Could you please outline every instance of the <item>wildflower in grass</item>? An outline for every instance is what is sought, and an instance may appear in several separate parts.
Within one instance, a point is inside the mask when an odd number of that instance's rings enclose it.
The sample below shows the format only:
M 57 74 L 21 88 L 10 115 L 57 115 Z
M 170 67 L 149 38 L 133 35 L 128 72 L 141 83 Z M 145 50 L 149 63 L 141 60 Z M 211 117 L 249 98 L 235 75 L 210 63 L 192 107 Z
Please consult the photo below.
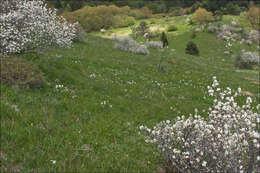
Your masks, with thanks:
M 92 74 L 89 76 L 91 79 L 95 79 L 96 78 L 96 74 L 92 73 L 94 74 Z
M 56 164 L 56 160 L 49 160 L 53 163 L 51 164 Z

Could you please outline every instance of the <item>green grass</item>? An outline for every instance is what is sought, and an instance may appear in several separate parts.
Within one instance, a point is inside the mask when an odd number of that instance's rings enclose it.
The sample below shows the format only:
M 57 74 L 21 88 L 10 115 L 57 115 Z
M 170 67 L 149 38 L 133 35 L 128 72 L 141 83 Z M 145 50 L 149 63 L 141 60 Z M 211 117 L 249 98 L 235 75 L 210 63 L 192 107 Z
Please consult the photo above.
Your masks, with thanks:
M 187 115 L 197 108 L 201 111 L 208 108 L 211 104 L 211 99 L 203 98 L 207 93 L 207 85 L 211 84 L 212 77 L 216 75 L 222 86 L 229 86 L 234 89 L 239 87 L 256 95 L 258 94 L 259 75 L 257 70 L 238 70 L 233 65 L 233 60 L 231 56 L 224 56 L 224 41 L 218 39 L 213 34 L 203 33 L 198 33 L 194 40 L 200 51 L 200 56 L 192 56 L 184 54 L 187 42 L 191 40 L 192 31 L 177 34 L 168 34 L 169 46 L 162 51 L 151 49 L 149 55 L 137 55 L 113 49 L 114 41 L 98 37 L 90 34 L 86 36 L 86 42 L 74 44 L 71 49 L 50 50 L 40 53 L 31 53 L 16 55 L 22 59 L 33 62 L 44 74 L 48 85 L 40 89 L 23 89 L 1 85 L 1 145 L 0 154 L 2 170 L 6 172 L 17 169 L 21 172 L 157 172 L 162 165 L 162 158 L 155 146 L 145 143 L 143 138 L 139 133 L 139 125 L 146 125 L 151 127 L 163 120 L 173 119 L 178 115 Z M 255 47 L 236 44 L 232 48 L 235 53 L 242 48 L 255 51 Z M 166 72 L 158 72 L 158 64 L 163 57 L 165 59 L 162 65 L 166 67 Z M 68 89 L 55 89 L 56 84 L 61 84 Z M 171 59 L 175 60 L 173 64 L 167 62 Z M 14 111 L 14 105 L 17 105 L 18 111 Z M 96 78 L 91 78 L 91 74 L 95 74 Z M 51 160 L 57 160 L 54 165 Z M 107 105 L 102 104 L 105 100 Z

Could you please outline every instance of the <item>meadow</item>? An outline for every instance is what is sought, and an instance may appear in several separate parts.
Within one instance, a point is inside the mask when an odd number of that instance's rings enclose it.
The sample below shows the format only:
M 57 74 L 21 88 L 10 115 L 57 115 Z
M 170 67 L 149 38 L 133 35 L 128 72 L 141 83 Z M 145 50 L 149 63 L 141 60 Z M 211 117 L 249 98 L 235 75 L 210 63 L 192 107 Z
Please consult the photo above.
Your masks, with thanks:
M 188 115 L 198 109 L 202 116 L 207 117 L 208 106 L 212 105 L 213 100 L 207 97 L 207 86 L 211 84 L 212 77 L 216 76 L 222 87 L 230 87 L 235 90 L 240 86 L 244 94 L 240 102 L 248 95 L 252 96 L 254 101 L 259 101 L 259 67 L 249 70 L 242 70 L 235 67 L 233 54 L 225 55 L 225 41 L 219 39 L 213 34 L 206 32 L 199 32 L 193 40 L 197 45 L 200 51 L 200 56 L 186 55 L 185 50 L 186 44 L 190 41 L 194 28 L 185 22 L 185 17 L 180 16 L 167 19 L 144 19 L 137 22 L 146 21 L 150 27 L 161 28 L 166 28 L 171 20 L 178 27 L 178 31 L 167 33 L 169 44 L 169 48 L 157 49 L 149 49 L 150 55 L 140 55 L 118 50 L 114 48 L 115 41 L 108 39 L 113 32 L 119 36 L 130 34 L 130 27 L 112 29 L 103 34 L 99 32 L 86 33 L 84 43 L 74 43 L 70 49 L 56 48 L 35 52 L 22 53 L 14 56 L 32 64 L 42 71 L 47 82 L 43 87 L 38 89 L 11 87 L 1 84 L 1 147 L 0 151 L 1 169 L 5 172 L 15 171 L 20 172 L 164 172 L 164 163 L 158 149 L 154 145 L 145 143 L 143 137 L 140 133 L 139 127 L 144 124 L 151 127 L 163 120 L 172 120 L 181 115 Z M 232 52 L 237 52 L 243 49 L 247 51 L 257 51 L 257 45 L 240 44 L 236 42 L 231 48 Z M 231 22 L 230 16 L 224 16 L 224 22 Z M 156 23 L 151 24 L 151 20 Z

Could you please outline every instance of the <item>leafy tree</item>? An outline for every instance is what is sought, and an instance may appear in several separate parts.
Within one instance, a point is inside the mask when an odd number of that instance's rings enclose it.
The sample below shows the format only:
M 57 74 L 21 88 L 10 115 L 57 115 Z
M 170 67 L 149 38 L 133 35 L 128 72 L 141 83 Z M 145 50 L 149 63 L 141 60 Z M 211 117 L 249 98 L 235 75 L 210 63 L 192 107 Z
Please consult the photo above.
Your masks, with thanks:
M 168 40 L 167 37 L 164 31 L 163 33 L 162 31 L 161 40 L 163 43 L 163 47 L 168 46 L 169 42 L 168 44 Z
M 207 11 L 207 10 L 202 8 L 198 8 L 193 15 L 192 18 L 193 21 L 200 24 L 203 23 L 207 23 L 213 20 L 213 15 L 212 13 Z
M 252 6 L 251 8 L 250 6 L 249 12 L 248 10 L 247 16 L 250 22 L 255 29 L 260 29 L 260 7 L 258 7 Z

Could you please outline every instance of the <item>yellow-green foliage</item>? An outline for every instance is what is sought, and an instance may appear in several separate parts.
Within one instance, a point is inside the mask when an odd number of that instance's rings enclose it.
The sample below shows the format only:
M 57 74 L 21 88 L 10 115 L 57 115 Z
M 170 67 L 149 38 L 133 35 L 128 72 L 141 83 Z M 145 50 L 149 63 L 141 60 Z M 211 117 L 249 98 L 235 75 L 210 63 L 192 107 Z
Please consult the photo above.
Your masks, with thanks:
M 255 29 L 259 29 L 260 28 L 259 24 L 260 26 L 260 8 L 258 7 L 252 6 L 247 13 L 247 16 L 250 22 L 253 26 Z
M 202 23 L 206 23 L 209 22 L 213 20 L 213 15 L 212 13 L 207 11 L 207 10 L 202 8 L 198 8 L 193 15 L 192 18 L 193 21 L 200 24 Z
M 38 88 L 42 87 L 45 83 L 45 79 L 42 73 L 32 64 L 24 60 L 14 57 L 9 56 L 7 57 L 0 57 L 0 73 L 1 71 L 0 79 L 0 83 L 9 86 L 27 87 L 34 88 Z
M 130 26 L 135 24 L 135 20 L 134 17 L 139 19 L 142 18 L 147 18 L 151 16 L 152 14 L 150 10 L 146 7 L 140 9 L 132 10 L 127 6 L 121 7 L 121 8 L 114 5 L 107 6 L 103 5 L 101 5 L 96 7 L 92 7 L 86 6 L 80 9 L 73 12 L 67 12 L 62 15 L 69 21 L 72 22 L 78 21 L 84 29 L 88 32 L 93 31 L 97 31 L 103 28 L 107 29 L 111 27 L 123 27 Z

